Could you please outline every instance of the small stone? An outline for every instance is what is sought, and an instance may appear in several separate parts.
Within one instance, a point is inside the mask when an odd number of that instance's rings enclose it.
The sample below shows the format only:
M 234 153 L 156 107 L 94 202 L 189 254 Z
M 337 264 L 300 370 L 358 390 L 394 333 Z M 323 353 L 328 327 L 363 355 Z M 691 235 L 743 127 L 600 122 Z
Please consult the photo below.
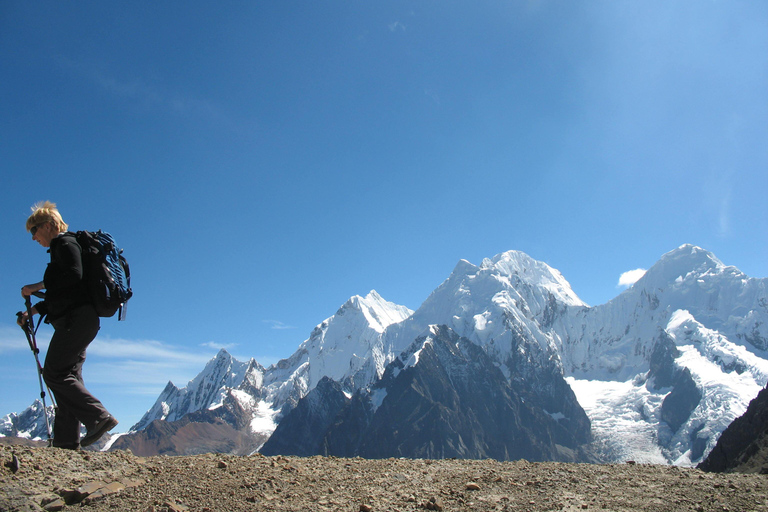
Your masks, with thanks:
M 94 500 L 101 498 L 107 495 L 122 491 L 127 487 L 120 482 L 113 482 L 109 484 L 99 488 L 86 497 L 83 501 L 83 504 L 87 505 Z
M 466 484 L 465 489 L 471 491 L 476 491 L 480 490 L 480 485 L 474 482 L 470 482 Z
M 163 507 L 167 507 L 168 512 L 187 512 L 188 508 L 186 506 L 173 502 L 168 502 L 164 503 Z
M 59 498 L 43 506 L 43 510 L 50 512 L 57 512 L 63 510 L 66 504 L 64 500 Z
M 431 497 L 427 502 L 422 505 L 422 507 L 428 510 L 441 511 L 445 508 L 442 501 L 435 497 Z
M 106 485 L 104 482 L 97 481 L 93 481 L 86 484 L 78 488 L 77 492 L 82 495 L 82 499 L 83 498 L 95 492 L 100 489 Z
M 12 460 L 5 463 L 5 466 L 9 468 L 13 473 L 15 473 L 19 471 L 21 464 L 19 458 L 14 453 L 12 456 Z
M 373 511 L 373 507 L 371 505 L 367 504 L 361 504 L 359 508 L 359 511 L 362 512 L 371 512 Z
M 143 484 L 144 482 L 140 479 L 135 479 L 125 478 L 119 481 L 127 488 L 130 488 L 139 486 Z
M 224 469 L 228 468 L 228 464 L 224 461 L 219 461 L 218 464 L 218 468 L 223 469 Z

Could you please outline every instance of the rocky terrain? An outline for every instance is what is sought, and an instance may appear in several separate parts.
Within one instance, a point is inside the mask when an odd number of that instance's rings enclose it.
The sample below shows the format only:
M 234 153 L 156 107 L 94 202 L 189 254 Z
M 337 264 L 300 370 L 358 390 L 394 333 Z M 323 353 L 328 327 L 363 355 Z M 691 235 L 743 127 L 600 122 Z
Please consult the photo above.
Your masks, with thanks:
M 690 468 L 627 463 L 608 465 L 544 462 L 443 459 L 347 459 L 331 457 L 237 456 L 213 454 L 178 457 L 138 457 L 128 451 L 100 452 L 85 451 L 75 452 L 41 447 L 1 444 L 0 449 L 0 511 L 76 510 L 97 511 L 295 511 L 338 510 L 351 512 L 444 510 L 481 511 L 562 511 L 601 510 L 622 511 L 737 511 L 768 510 L 768 476 L 738 473 L 713 474 Z

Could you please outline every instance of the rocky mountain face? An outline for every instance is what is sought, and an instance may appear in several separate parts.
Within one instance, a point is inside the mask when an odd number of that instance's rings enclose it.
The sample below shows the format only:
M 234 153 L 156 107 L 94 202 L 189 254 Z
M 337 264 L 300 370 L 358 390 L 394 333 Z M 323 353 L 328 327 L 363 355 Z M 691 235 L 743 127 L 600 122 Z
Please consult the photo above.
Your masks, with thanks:
M 337 385 L 318 386 L 285 417 L 261 451 L 265 454 L 319 454 L 346 457 L 360 456 L 368 458 L 411 457 L 432 459 L 449 458 L 492 458 L 500 460 L 584 460 L 584 455 L 576 452 L 591 438 L 589 421 L 582 410 L 579 429 L 571 429 L 573 422 L 559 422 L 558 416 L 545 413 L 533 400 L 527 400 L 526 390 L 514 388 L 491 358 L 477 345 L 445 326 L 433 326 L 387 367 L 381 380 L 368 392 L 360 390 L 348 400 Z
M 685 245 L 664 255 L 635 285 L 604 305 L 590 307 L 581 301 L 558 271 L 519 252 L 509 251 L 475 265 L 463 260 L 416 312 L 386 301 L 373 291 L 366 297 L 355 296 L 315 329 L 292 356 L 265 370 L 253 360 L 243 364 L 222 351 L 183 389 L 169 383 L 153 407 L 121 442 L 141 437 L 154 421 L 173 423 L 189 418 L 215 425 L 227 424 L 251 441 L 248 449 L 276 453 L 378 456 L 484 457 L 570 460 L 634 461 L 696 465 L 713 449 L 718 437 L 768 382 L 768 280 L 750 278 L 698 247 Z

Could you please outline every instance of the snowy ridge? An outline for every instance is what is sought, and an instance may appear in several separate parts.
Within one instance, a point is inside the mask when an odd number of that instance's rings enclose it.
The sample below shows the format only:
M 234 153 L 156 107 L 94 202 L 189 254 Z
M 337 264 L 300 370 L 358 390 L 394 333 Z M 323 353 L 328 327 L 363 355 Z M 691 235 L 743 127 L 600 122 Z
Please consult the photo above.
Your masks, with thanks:
M 194 378 L 183 388 L 177 388 L 173 383 L 169 382 L 155 403 L 136 425 L 132 426 L 131 431 L 141 430 L 154 420 L 160 419 L 168 421 L 175 421 L 181 419 L 184 415 L 201 410 L 219 407 L 228 395 L 230 390 L 236 388 L 245 382 L 247 377 L 249 382 L 261 382 L 261 377 L 257 375 L 251 375 L 254 371 L 258 374 L 261 367 L 253 360 L 244 363 L 233 358 L 226 350 L 222 349 L 212 360 L 207 363 L 203 371 Z
M 380 376 L 384 368 L 396 355 L 386 350 L 381 341 L 381 335 L 389 325 L 403 320 L 413 312 L 409 309 L 384 300 L 378 293 L 372 291 L 365 297 L 353 296 L 333 315 L 316 327 L 308 339 L 304 341 L 290 358 L 281 361 L 265 370 L 253 360 L 247 363 L 239 362 L 224 350 L 208 363 L 201 373 L 181 389 L 169 383 L 156 402 L 132 431 L 140 430 L 156 419 L 174 421 L 189 413 L 201 410 L 213 410 L 232 403 L 239 413 L 249 416 L 250 430 L 256 434 L 269 434 L 274 430 L 284 410 L 290 410 L 326 376 L 344 384 L 351 391 L 369 385 Z
M 459 334 L 492 351 L 496 350 L 498 358 L 503 360 L 504 347 L 512 349 L 511 336 L 522 336 L 535 340 L 542 350 L 547 351 L 554 349 L 552 336 L 541 328 L 557 308 L 571 307 L 586 307 L 558 272 L 542 262 L 538 262 L 518 251 L 509 251 L 490 259 L 486 259 L 481 266 L 475 266 L 465 260 L 459 262 L 449 278 L 432 293 L 415 314 L 406 321 L 387 331 L 388 342 L 402 351 L 418 336 L 432 324 L 447 325 Z
M 398 355 L 383 343 L 382 335 L 389 326 L 403 321 L 413 313 L 410 309 L 384 300 L 377 292 L 372 291 L 365 297 L 353 296 L 333 315 L 316 327 L 310 336 L 289 359 L 283 360 L 268 369 L 265 382 L 270 401 L 275 409 L 291 408 L 314 388 L 323 377 L 328 377 L 342 384 L 342 388 L 349 392 L 369 386 L 381 376 L 385 366 Z

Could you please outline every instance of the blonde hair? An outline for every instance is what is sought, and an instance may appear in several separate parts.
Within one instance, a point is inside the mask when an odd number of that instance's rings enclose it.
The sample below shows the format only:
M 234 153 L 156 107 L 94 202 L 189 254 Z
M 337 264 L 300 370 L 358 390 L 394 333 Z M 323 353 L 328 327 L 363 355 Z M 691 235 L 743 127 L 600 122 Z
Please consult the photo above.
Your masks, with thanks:
M 31 208 L 32 212 L 26 222 L 26 230 L 29 232 L 33 227 L 50 222 L 62 233 L 68 231 L 68 225 L 64 222 L 60 213 L 59 212 L 55 203 L 48 201 L 42 201 L 37 203 Z

